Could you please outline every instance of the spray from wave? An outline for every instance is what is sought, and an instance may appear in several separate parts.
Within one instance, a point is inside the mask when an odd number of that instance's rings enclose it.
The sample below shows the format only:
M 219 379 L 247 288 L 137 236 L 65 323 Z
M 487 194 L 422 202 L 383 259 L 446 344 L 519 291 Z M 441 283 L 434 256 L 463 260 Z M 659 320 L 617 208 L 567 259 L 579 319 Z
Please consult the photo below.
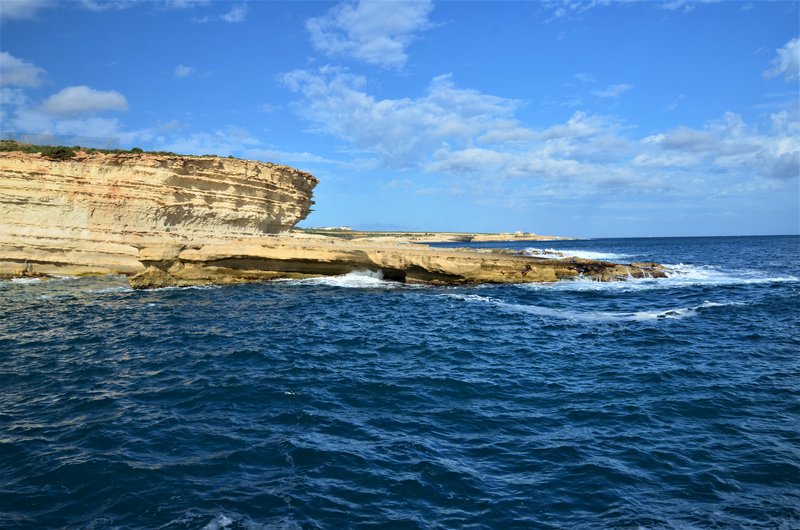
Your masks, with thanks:
M 337 276 L 328 276 L 296 280 L 274 280 L 277 282 L 293 285 L 309 285 L 359 289 L 372 288 L 389 289 L 399 287 L 403 285 L 397 282 L 387 281 L 383 279 L 383 275 L 381 271 L 374 271 L 365 270 L 361 271 L 356 271 Z
M 522 255 L 547 259 L 562 259 L 574 257 L 578 258 L 599 260 L 612 261 L 630 259 L 633 255 L 618 253 L 582 250 L 564 249 L 552 249 L 528 248 L 522 251 Z

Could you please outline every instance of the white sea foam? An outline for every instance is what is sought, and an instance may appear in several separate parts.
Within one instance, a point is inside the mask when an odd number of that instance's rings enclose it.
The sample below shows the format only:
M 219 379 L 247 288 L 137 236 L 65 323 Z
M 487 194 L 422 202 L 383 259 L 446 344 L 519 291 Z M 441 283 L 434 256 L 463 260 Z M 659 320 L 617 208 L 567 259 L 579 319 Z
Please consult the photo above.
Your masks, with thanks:
M 562 259 L 572 257 L 587 259 L 602 260 L 610 261 L 627 259 L 633 257 L 632 255 L 619 253 L 591 251 L 586 250 L 564 249 L 554 249 L 550 248 L 546 249 L 535 248 L 531 247 L 524 250 L 522 253 L 529 256 L 550 259 Z
M 14 278 L 8 281 L 13 284 L 30 284 L 42 282 L 43 278 L 35 277 L 31 278 L 25 277 L 19 278 Z
M 681 264 L 664 265 L 668 268 L 667 279 L 670 283 L 689 285 L 720 285 L 795 282 L 800 281 L 797 276 L 769 276 L 760 271 L 742 270 L 726 271 L 713 266 L 705 265 L 689 265 Z
M 512 303 L 495 298 L 473 294 L 466 295 L 460 294 L 447 294 L 446 296 L 476 303 L 485 303 L 496 307 L 502 310 L 515 313 L 524 313 L 539 316 L 581 322 L 647 321 L 654 321 L 672 319 L 680 319 L 695 316 L 701 310 L 714 307 L 720 307 L 732 305 L 741 305 L 737 303 L 727 303 L 707 301 L 696 307 L 658 309 L 643 311 L 588 311 L 584 312 L 568 309 Z
M 396 288 L 403 285 L 401 283 L 384 280 L 382 272 L 376 271 L 362 270 L 364 271 L 356 271 L 337 276 L 328 276 L 296 280 L 276 280 L 274 281 L 296 285 L 316 285 L 345 288 L 379 288 L 383 289 Z
M 800 278 L 793 276 L 770 276 L 758 271 L 739 270 L 735 271 L 727 271 L 711 266 L 675 264 L 667 265 L 666 278 L 629 278 L 623 281 L 603 282 L 595 281 L 589 278 L 581 278 L 551 283 L 541 283 L 519 284 L 519 287 L 530 290 L 567 291 L 629 292 L 659 289 L 681 288 L 699 286 L 758 284 L 789 282 L 799 282 Z

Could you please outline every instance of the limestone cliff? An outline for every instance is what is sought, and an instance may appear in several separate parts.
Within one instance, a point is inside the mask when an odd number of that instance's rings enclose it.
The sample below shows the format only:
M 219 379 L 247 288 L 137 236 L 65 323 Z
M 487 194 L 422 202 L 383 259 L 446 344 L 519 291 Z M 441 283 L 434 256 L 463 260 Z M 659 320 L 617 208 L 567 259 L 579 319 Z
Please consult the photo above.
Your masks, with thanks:
M 259 162 L 212 157 L 163 156 L 150 154 L 80 154 L 71 160 L 53 160 L 36 153 L 0 152 L 0 276 L 117 273 L 131 276 L 131 284 L 138 288 L 214 283 L 232 283 L 258 280 L 343 274 L 364 269 L 382 272 L 385 278 L 398 281 L 455 284 L 485 282 L 501 283 L 550 282 L 582 276 L 602 281 L 664 275 L 663 269 L 654 264 L 625 265 L 580 259 L 542 259 L 501 250 L 447 249 L 383 240 L 348 240 L 304 233 L 279 235 L 309 214 L 312 191 L 318 180 L 311 175 L 288 167 Z
M 136 273 L 144 269 L 138 259 L 138 248 L 157 243 L 258 236 L 285 231 L 307 216 L 313 203 L 311 198 L 317 179 L 311 175 L 286 166 L 245 160 L 211 157 L 164 156 L 149 154 L 109 154 L 80 152 L 74 159 L 54 161 L 36 153 L 0 152 L 0 274 L 12 274 L 22 269 L 31 272 L 75 274 L 98 272 Z

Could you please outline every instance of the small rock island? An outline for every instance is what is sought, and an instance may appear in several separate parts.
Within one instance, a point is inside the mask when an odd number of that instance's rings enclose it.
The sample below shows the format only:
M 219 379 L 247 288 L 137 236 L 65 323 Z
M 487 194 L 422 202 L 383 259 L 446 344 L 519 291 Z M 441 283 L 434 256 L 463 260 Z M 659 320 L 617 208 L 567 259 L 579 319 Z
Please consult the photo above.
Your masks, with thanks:
M 292 230 L 296 224 L 307 217 L 313 204 L 312 193 L 318 181 L 313 175 L 284 165 L 214 156 L 184 156 L 171 153 L 115 152 L 81 149 L 56 152 L 25 150 L 5 140 L 0 151 L 0 277 L 105 274 L 125 274 L 135 288 L 237 283 L 273 279 L 338 275 L 360 270 L 380 271 L 387 280 L 444 284 L 548 282 L 581 277 L 602 281 L 665 276 L 664 268 L 654 263 L 619 264 L 578 258 L 542 259 L 504 250 L 434 248 L 417 242 L 425 237 L 367 237 Z M 458 234 L 459 240 L 470 241 L 469 234 Z

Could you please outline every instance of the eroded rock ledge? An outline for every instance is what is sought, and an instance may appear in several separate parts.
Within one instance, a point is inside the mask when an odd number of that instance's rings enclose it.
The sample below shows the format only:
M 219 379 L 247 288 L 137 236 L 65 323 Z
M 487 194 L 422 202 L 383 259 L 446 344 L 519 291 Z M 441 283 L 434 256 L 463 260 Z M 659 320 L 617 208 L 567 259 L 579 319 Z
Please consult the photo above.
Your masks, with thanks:
M 381 271 L 385 279 L 411 283 L 449 284 L 550 282 L 581 277 L 602 281 L 624 280 L 630 278 L 663 277 L 666 269 L 654 263 L 640 263 L 628 265 L 574 258 L 558 260 L 536 258 L 499 250 L 451 249 L 433 248 L 421 245 L 380 245 L 330 240 L 301 241 L 290 237 L 277 237 L 259 241 L 219 242 L 193 246 L 143 248 L 139 255 L 141 263 L 148 269 L 130 278 L 131 285 L 136 288 L 147 288 L 204 284 L 234 283 L 281 278 L 302 278 L 325 275 L 339 275 L 361 270 Z

